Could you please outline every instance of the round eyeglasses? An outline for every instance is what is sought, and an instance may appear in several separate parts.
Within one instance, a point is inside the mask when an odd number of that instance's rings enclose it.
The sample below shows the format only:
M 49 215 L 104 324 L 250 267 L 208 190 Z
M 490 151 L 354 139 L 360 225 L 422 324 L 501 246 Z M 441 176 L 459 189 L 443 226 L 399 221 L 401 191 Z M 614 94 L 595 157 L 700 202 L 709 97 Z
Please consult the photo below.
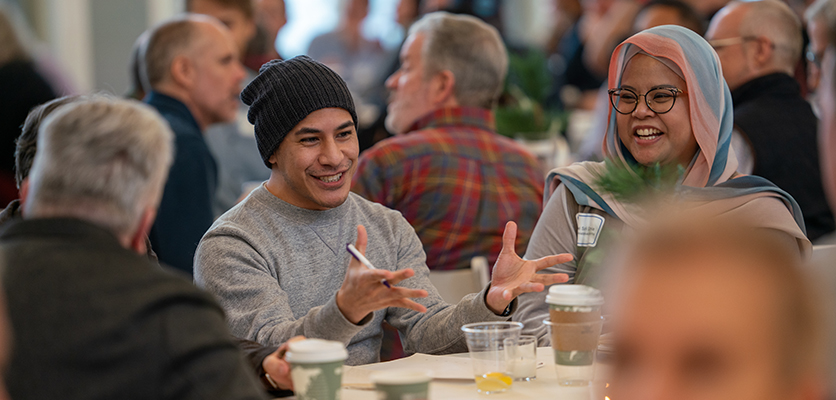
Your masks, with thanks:
M 678 96 L 687 92 L 674 87 L 653 88 L 646 93 L 641 95 L 630 89 L 622 88 L 617 88 L 608 90 L 611 103 L 615 110 L 621 114 L 630 114 L 636 109 L 639 97 L 644 96 L 646 104 L 648 108 L 657 114 L 661 114 L 669 112 L 673 107 Z

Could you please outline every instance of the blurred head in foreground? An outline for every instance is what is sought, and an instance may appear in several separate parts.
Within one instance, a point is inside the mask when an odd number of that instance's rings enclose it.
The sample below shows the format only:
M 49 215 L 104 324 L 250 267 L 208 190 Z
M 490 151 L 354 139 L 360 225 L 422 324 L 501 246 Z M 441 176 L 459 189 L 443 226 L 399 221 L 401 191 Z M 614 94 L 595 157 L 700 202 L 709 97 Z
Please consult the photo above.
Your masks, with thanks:
M 11 344 L 12 340 L 11 329 L 8 318 L 6 306 L 5 294 L 0 291 L 0 372 L 5 376 L 7 371 L 11 352 L 12 351 Z M 10 400 L 4 380 L 0 378 L 0 400 Z
M 822 177 L 825 189 L 831 208 L 836 207 L 836 151 L 836 108 L 836 0 L 819 0 L 810 7 L 808 14 L 808 21 L 816 26 L 811 25 L 811 51 L 821 53 L 821 79 L 818 97 L 821 119 L 819 126 L 819 147 L 822 171 Z M 813 22 L 820 19 L 819 23 Z
M 623 266 L 611 299 L 613 306 L 615 356 L 612 398 L 620 400 L 685 399 L 820 399 L 823 391 L 822 371 L 824 330 L 816 292 L 799 264 L 797 253 L 772 230 L 750 228 L 727 217 L 723 221 L 691 215 L 648 228 L 631 241 L 622 255 Z

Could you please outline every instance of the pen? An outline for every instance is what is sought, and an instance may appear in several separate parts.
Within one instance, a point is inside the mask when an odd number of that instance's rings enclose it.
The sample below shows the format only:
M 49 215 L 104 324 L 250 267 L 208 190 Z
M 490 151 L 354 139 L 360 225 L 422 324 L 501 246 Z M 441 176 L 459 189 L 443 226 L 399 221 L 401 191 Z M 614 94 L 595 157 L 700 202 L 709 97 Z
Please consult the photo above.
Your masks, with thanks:
M 349 243 L 346 247 L 348 252 L 356 259 L 367 267 L 372 270 L 378 269 L 371 264 L 369 260 L 364 257 L 353 245 Z M 381 283 L 385 285 L 387 288 L 391 288 L 389 282 L 385 279 L 381 279 Z

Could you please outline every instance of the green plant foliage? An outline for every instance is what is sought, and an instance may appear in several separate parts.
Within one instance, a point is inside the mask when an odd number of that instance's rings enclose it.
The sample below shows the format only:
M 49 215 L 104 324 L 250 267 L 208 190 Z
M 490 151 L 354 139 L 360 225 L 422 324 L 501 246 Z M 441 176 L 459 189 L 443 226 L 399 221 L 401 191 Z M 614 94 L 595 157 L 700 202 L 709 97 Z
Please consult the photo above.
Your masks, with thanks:
M 681 178 L 684 174 L 684 169 L 681 165 L 671 166 L 663 166 L 658 163 L 647 166 L 638 164 L 629 166 L 624 163 L 618 162 L 608 159 L 605 163 L 605 171 L 597 177 L 594 184 L 603 191 L 610 194 L 619 201 L 628 202 L 638 202 L 644 199 L 666 193 L 674 192 Z
M 558 114 L 545 109 L 543 105 L 545 101 L 552 84 L 552 78 L 547 66 L 547 60 L 544 52 L 529 49 L 522 52 L 509 54 L 509 68 L 505 83 L 505 87 L 499 105 L 495 111 L 495 119 L 497 132 L 509 137 L 522 137 L 528 139 L 541 139 L 556 135 L 561 129 L 562 120 Z
M 546 56 L 542 51 L 530 49 L 520 53 L 509 53 L 509 67 L 508 76 L 506 80 L 506 89 L 510 86 L 516 86 L 529 98 L 536 103 L 543 104 L 547 97 L 552 84 L 552 77 L 548 69 Z
M 550 119 L 544 112 L 542 106 L 528 98 L 517 86 L 512 86 L 508 88 L 508 93 L 513 100 L 512 104 L 504 107 L 499 107 L 495 112 L 496 125 L 497 131 L 508 136 L 512 137 L 520 133 L 528 132 L 530 133 L 541 132 L 547 132 L 550 128 Z

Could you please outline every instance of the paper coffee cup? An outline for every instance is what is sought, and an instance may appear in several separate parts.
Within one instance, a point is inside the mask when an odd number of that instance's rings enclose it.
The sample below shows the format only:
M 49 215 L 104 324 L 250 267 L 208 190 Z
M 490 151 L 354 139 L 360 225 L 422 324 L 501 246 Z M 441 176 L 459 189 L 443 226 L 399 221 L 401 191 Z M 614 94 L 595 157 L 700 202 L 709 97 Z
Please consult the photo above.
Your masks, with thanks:
M 600 291 L 592 287 L 581 285 L 554 285 L 550 289 L 546 299 L 549 306 L 551 340 L 558 377 L 562 383 L 578 384 L 591 379 L 592 369 L 597 344 L 601 329 L 601 309 L 604 303 L 604 299 Z M 576 377 L 564 380 L 566 375 L 576 375 Z
M 375 385 L 378 400 L 428 400 L 429 384 L 432 379 L 430 373 L 426 371 L 409 370 L 393 371 L 382 371 L 373 373 L 370 378 Z
M 298 400 L 338 400 L 342 382 L 342 366 L 348 355 L 344 345 L 340 342 L 317 339 L 308 339 L 290 343 L 285 357 L 291 366 L 291 378 L 293 382 L 295 395 Z

